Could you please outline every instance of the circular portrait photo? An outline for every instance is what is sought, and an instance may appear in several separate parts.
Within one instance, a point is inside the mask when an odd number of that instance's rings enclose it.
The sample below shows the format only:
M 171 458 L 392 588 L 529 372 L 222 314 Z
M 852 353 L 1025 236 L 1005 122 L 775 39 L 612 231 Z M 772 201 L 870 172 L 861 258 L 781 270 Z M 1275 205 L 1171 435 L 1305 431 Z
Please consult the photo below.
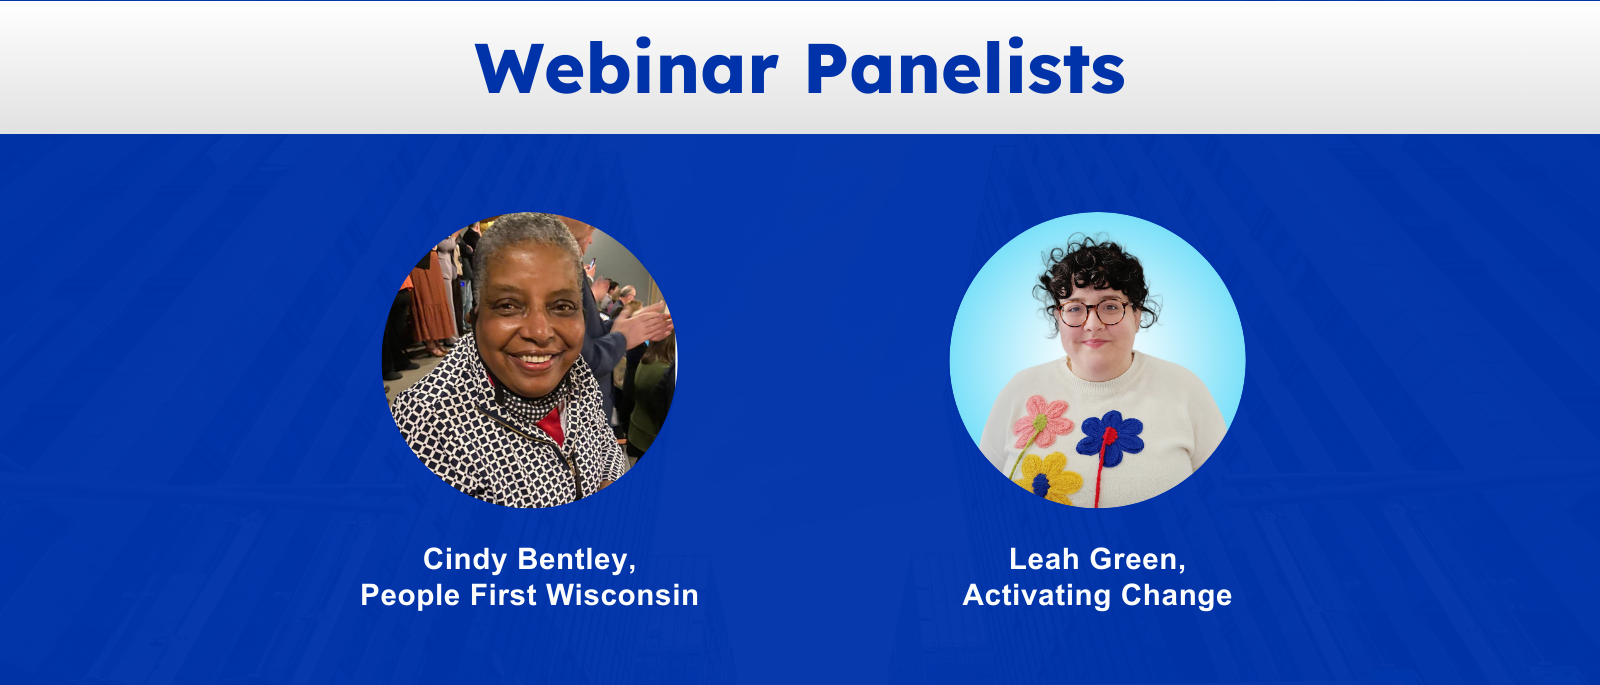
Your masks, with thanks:
M 1245 365 L 1243 332 L 1237 310 L 1223 281 L 1202 255 L 1178 236 L 1150 222 L 1119 214 L 1087 213 L 1058 218 L 1033 227 L 1004 245 L 977 274 L 958 310 L 951 342 L 952 389 L 965 427 L 989 464 L 1027 493 L 1063 505 L 1090 508 L 1118 507 L 1144 501 L 1174 488 L 1205 464 L 1220 444 L 1237 409 L 1242 391 Z
M 596 228 L 575 219 L 537 212 L 496 216 L 456 230 L 421 257 L 401 283 L 386 323 L 382 346 L 384 383 L 394 420 L 404 440 L 428 469 L 449 485 L 474 498 L 509 507 L 551 507 L 576 501 L 604 489 L 628 472 L 647 451 L 665 419 L 676 381 L 676 349 L 672 318 L 650 274 L 628 250 Z

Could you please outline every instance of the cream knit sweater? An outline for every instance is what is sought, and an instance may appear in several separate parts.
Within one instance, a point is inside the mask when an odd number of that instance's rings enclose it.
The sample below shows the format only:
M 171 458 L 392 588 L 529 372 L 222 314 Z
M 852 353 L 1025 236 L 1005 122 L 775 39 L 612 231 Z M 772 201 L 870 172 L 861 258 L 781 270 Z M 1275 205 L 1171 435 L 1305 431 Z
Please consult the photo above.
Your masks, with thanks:
M 1069 370 L 1065 357 L 1023 370 L 1005 386 L 993 406 L 978 447 L 1000 472 L 1029 486 L 1038 477 L 1024 472 L 1061 463 L 1048 457 L 1056 452 L 1066 456 L 1065 475 L 1047 479 L 1056 484 L 1053 500 L 1069 498 L 1072 506 L 1094 507 L 1098 477 L 1099 508 L 1120 506 L 1147 500 L 1177 485 L 1202 465 L 1219 444 L 1228 426 L 1205 384 L 1185 367 L 1135 351 L 1132 365 L 1121 377 L 1105 382 L 1082 381 Z M 1033 438 L 1025 454 L 1039 456 L 1039 462 L 1024 461 L 1012 476 L 1013 466 L 1024 456 L 1020 443 Z M 1069 473 L 1081 476 L 1082 486 L 1069 493 L 1061 492 L 1077 482 Z M 1045 408 L 1043 418 L 1029 408 L 1029 400 L 1037 395 L 1033 409 Z M 1100 468 L 1102 446 L 1108 451 L 1106 468 Z M 1063 433 L 1062 418 L 1071 421 L 1071 428 Z M 1064 413 L 1054 402 L 1067 403 Z M 1038 434 L 1040 426 L 1051 435 Z

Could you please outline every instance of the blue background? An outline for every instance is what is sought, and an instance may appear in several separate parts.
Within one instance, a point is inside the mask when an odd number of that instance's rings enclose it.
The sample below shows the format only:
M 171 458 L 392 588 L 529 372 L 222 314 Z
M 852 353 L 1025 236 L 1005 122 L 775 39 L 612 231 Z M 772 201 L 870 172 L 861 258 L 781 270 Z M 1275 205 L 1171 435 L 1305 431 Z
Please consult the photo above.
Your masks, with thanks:
M 1042 311 L 1043 303 L 1033 294 L 1051 251 L 1064 248 L 1076 235 L 1114 241 L 1139 259 L 1150 291 L 1149 304 L 1160 313 L 1154 324 L 1136 332 L 1136 350 L 1183 366 L 1204 381 L 1226 422 L 1232 423 L 1242 394 L 1245 371 L 1245 341 L 1237 310 L 1223 280 L 1197 251 L 1174 234 L 1150 222 L 1120 214 L 1091 212 L 1056 218 L 1031 227 L 1002 246 L 975 275 L 962 300 L 951 332 L 950 367 L 952 391 L 963 422 L 974 443 L 978 443 L 996 398 L 1006 383 L 1022 369 L 1064 358 L 1064 350 L 1053 318 Z M 1069 411 L 1066 418 L 1081 422 L 1077 412 Z
M 0 329 L 0 683 L 31 683 L 1194 682 L 1600 683 L 1594 574 L 1600 507 L 1594 447 L 1600 406 L 1594 343 L 1600 312 L 1593 264 L 1600 246 L 1595 137 L 363 137 L 237 137 L 17 137 L 0 139 L 0 222 L 13 248 Z M 400 441 L 378 388 L 378 344 L 397 278 L 448 229 L 509 210 L 546 210 L 588 220 L 627 245 L 655 275 L 675 314 L 685 358 L 674 409 L 649 457 L 604 494 L 550 511 L 506 510 L 459 495 L 426 471 Z M 964 432 L 949 388 L 947 343 L 958 304 L 976 270 L 1006 241 L 1043 220 L 1087 210 L 1137 215 L 1175 232 L 1212 263 L 1236 299 L 1247 346 L 1246 388 L 1230 433 L 1207 467 L 1161 498 L 1097 512 L 1045 503 L 997 477 Z M 359 583 L 412 587 L 494 581 L 481 571 L 426 571 L 421 551 L 430 546 L 626 551 L 641 571 L 626 585 L 577 572 L 520 575 L 516 582 L 699 588 L 698 608 L 550 607 L 360 607 Z M 1226 609 L 961 607 L 966 586 L 1012 583 L 1120 588 L 1124 582 L 1232 590 Z M 1008 550 L 1175 552 L 1188 571 L 1008 571 Z

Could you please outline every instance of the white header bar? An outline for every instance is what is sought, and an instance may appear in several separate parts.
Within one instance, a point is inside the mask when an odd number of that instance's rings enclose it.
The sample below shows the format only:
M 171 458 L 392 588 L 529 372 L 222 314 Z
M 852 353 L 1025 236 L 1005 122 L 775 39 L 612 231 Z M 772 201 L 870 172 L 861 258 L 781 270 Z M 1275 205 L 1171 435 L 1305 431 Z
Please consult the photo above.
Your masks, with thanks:
M 1588 3 L 804 3 L 10 3 L 0 5 L 0 133 L 1599 133 L 1600 5 Z M 714 56 L 740 56 L 742 93 L 714 93 L 699 72 L 697 92 L 683 93 L 682 69 L 674 69 L 674 93 L 660 93 L 660 59 L 688 54 L 700 70 Z M 507 49 L 526 61 L 531 43 L 544 46 L 527 94 L 507 74 L 499 93 L 490 93 L 476 47 L 486 43 L 496 66 Z M 630 66 L 630 80 L 620 94 L 590 92 L 590 40 Z M 1067 59 L 1076 45 L 1087 61 L 1114 55 L 1122 87 L 1107 95 L 1095 64 L 1081 67 L 1083 92 L 1071 93 Z M 847 58 L 839 75 L 821 79 L 821 93 L 808 93 L 808 56 L 813 43 L 835 45 Z M 890 92 L 859 93 L 850 75 L 862 55 L 888 55 Z M 559 55 L 571 55 L 584 71 L 577 93 L 558 94 L 546 76 Z M 914 93 L 902 93 L 901 56 L 929 55 L 937 68 L 936 93 L 925 93 L 924 68 L 914 70 Z M 1036 56 L 1055 61 L 1056 90 L 1042 94 L 1027 87 L 1046 84 L 1028 69 Z M 755 55 L 780 57 L 763 75 L 764 93 L 753 92 Z M 637 93 L 639 56 L 648 56 L 650 93 Z M 1021 93 L 1011 93 L 1011 57 L 1019 57 Z M 988 92 L 990 64 L 999 65 L 998 92 Z M 875 65 L 861 72 L 868 83 L 879 77 Z M 952 92 L 968 82 L 978 87 L 972 94 Z M 970 56 L 978 75 L 953 57 Z

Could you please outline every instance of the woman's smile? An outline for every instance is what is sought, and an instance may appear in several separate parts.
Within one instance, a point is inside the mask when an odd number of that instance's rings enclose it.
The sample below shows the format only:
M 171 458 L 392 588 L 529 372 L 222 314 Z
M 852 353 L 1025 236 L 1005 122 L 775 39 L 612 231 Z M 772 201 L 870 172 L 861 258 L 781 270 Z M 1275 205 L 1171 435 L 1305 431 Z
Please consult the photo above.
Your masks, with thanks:
M 541 374 L 550 370 L 553 365 L 553 359 L 560 356 L 560 350 L 543 354 L 530 353 L 510 354 L 517 362 L 513 365 L 520 370 L 533 375 Z
M 558 247 L 541 244 L 519 244 L 506 247 L 486 260 L 481 287 L 482 300 L 475 332 L 481 356 L 493 375 L 522 397 L 542 397 L 556 388 L 580 355 L 585 332 L 581 291 L 576 260 Z

